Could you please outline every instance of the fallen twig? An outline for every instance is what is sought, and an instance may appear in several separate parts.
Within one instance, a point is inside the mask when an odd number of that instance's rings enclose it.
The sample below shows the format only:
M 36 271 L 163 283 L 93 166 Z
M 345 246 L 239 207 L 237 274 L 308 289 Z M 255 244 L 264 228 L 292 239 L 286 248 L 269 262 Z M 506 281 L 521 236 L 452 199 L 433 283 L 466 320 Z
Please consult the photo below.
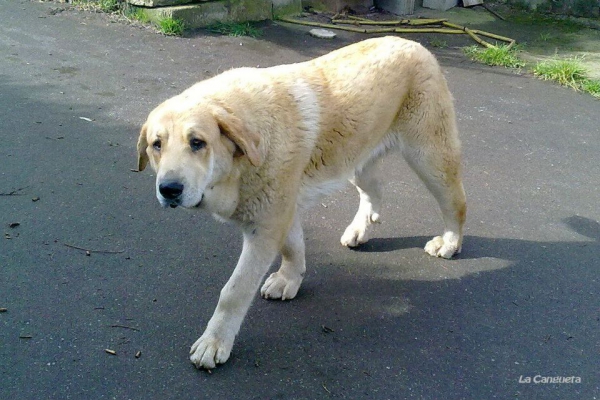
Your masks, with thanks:
M 140 332 L 140 329 L 123 325 L 110 325 L 110 327 L 115 328 L 120 328 L 127 329 Z
M 96 253 L 115 254 L 122 253 L 125 251 L 123 250 L 94 250 L 85 248 L 70 244 L 66 243 L 63 243 L 64 246 L 75 249 L 84 251 L 87 253 Z
M 22 187 L 24 188 L 19 188 L 14 190 L 10 192 L 0 193 L 0 196 L 19 196 L 24 194 L 22 193 L 18 193 L 20 192 L 27 188 L 28 187 Z

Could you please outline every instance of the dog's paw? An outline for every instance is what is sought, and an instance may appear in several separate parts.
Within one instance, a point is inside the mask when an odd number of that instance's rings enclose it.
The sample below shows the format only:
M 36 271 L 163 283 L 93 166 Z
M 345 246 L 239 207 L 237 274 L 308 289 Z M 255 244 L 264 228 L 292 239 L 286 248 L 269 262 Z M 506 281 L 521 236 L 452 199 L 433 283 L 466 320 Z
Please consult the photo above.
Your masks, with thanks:
M 346 228 L 346 229 L 340 240 L 342 245 L 348 247 L 356 247 L 368 241 L 367 232 L 367 225 L 363 225 L 359 226 L 352 224 Z
M 264 299 L 275 299 L 288 300 L 292 299 L 296 296 L 302 282 L 302 278 L 301 276 L 295 279 L 286 277 L 279 272 L 275 272 L 268 277 L 261 289 L 261 294 Z
M 225 363 L 229 358 L 233 344 L 233 340 L 224 339 L 205 333 L 192 345 L 190 352 L 190 361 L 199 369 L 211 369 L 215 368 L 217 364 Z
M 370 225 L 374 223 L 380 223 L 380 218 L 378 213 L 371 212 L 370 214 L 361 218 L 356 218 L 346 229 L 340 240 L 342 245 L 348 247 L 356 247 L 367 242 L 368 238 L 367 232 Z
M 432 256 L 437 257 L 448 259 L 452 258 L 456 254 L 460 253 L 461 249 L 459 245 L 457 240 L 446 240 L 441 236 L 436 236 L 426 244 L 425 249 L 424 247 L 425 252 Z

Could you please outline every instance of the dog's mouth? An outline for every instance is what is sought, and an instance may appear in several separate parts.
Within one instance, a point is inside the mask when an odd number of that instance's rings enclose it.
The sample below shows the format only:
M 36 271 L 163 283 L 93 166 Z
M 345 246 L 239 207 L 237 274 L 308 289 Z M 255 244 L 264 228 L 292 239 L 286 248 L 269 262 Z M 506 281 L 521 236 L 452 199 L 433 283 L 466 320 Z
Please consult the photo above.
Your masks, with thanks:
M 184 207 L 184 206 L 181 205 L 179 201 L 171 201 L 166 204 L 166 206 L 167 206 L 174 209 L 180 206 Z M 201 207 L 204 196 L 202 196 L 198 202 L 194 205 L 190 207 L 185 207 L 186 208 L 190 208 L 192 209 L 199 208 Z

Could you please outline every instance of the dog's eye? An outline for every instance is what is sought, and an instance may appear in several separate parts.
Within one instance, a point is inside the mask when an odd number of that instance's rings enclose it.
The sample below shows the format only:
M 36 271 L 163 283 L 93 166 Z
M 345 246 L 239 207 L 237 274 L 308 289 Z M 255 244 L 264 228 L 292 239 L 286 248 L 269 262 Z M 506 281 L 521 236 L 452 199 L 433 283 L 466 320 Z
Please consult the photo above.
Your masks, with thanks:
M 152 147 L 156 150 L 159 151 L 161 150 L 161 141 L 157 139 L 158 140 L 156 140 L 152 143 Z
M 206 142 L 200 139 L 194 138 L 190 140 L 190 146 L 193 152 L 194 151 L 195 152 L 200 150 L 206 147 Z

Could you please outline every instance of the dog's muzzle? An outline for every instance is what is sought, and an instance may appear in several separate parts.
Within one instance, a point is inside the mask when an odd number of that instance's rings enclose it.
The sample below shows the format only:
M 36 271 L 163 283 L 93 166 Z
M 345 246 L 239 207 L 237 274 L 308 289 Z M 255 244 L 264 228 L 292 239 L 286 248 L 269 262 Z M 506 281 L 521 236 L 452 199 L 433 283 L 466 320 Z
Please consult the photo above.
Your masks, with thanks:
M 159 186 L 159 192 L 165 200 L 166 205 L 170 206 L 171 208 L 175 208 L 181 204 L 181 199 L 184 189 L 184 185 L 176 181 L 172 181 L 168 182 L 162 183 Z
M 158 190 L 162 198 L 161 202 L 165 207 L 168 206 L 174 208 L 182 205 L 183 199 L 184 185 L 177 181 L 169 181 L 159 184 Z M 196 208 L 200 207 L 204 196 L 201 196 L 200 200 L 192 208 Z

